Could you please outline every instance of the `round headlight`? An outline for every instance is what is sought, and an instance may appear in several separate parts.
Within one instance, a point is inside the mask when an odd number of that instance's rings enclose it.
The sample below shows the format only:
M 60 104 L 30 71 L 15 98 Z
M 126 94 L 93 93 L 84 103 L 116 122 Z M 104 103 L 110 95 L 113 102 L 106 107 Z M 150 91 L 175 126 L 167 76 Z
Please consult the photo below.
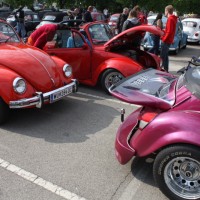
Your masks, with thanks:
M 13 85 L 14 91 L 20 94 L 23 94 L 26 90 L 26 83 L 23 79 L 18 77 L 19 78 L 15 78 L 13 82 Z
M 65 64 L 63 68 L 63 71 L 66 77 L 71 77 L 72 75 L 72 68 L 69 64 Z

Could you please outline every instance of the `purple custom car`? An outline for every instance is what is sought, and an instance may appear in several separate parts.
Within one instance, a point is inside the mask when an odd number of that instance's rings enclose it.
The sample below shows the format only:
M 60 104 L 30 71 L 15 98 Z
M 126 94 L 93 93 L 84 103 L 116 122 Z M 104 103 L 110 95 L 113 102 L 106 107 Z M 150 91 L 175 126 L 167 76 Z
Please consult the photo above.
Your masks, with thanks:
M 193 58 L 188 66 L 182 71 L 183 73 L 179 78 L 167 73 L 152 69 L 146 70 L 130 77 L 111 87 L 110 90 L 111 94 L 123 101 L 134 104 L 141 105 L 141 107 L 132 113 L 123 121 L 124 116 L 122 112 L 122 123 L 118 130 L 115 143 L 115 150 L 118 161 L 122 164 L 126 164 L 133 156 L 144 157 L 153 153 L 156 153 L 153 169 L 154 178 L 157 184 L 163 193 L 171 199 L 182 200 L 187 200 L 191 199 L 200 200 L 200 62 Z

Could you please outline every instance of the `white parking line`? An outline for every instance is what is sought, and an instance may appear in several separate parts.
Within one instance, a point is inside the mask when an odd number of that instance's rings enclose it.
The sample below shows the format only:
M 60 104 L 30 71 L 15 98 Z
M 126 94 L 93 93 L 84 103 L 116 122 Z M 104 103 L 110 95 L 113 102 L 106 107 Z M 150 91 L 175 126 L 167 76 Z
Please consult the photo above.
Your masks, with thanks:
M 71 200 L 86 200 L 86 199 L 75 194 L 67 190 L 52 183 L 43 179 L 40 177 L 25 170 L 10 163 L 0 158 L 0 167 L 1 167 L 23 178 L 53 193 L 64 198 L 64 199 Z

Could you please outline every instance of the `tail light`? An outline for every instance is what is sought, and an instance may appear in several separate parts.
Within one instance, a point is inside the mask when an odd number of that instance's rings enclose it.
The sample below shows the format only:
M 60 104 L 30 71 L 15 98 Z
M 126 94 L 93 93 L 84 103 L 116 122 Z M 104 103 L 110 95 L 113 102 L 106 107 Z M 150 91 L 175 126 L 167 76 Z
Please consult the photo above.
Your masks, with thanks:
M 139 129 L 142 129 L 146 127 L 158 114 L 162 112 L 160 109 L 152 108 L 144 108 L 141 112 L 139 118 Z

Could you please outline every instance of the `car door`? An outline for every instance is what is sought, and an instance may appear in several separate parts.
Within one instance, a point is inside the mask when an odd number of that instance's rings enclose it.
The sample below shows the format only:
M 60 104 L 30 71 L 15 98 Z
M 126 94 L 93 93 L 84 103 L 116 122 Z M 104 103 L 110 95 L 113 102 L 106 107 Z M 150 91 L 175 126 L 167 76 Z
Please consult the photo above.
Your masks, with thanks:
M 54 55 L 62 59 L 72 66 L 73 70 L 73 76 L 79 80 L 91 79 L 91 48 L 82 34 L 81 35 L 78 31 L 72 30 L 59 30 L 55 36 L 54 39 L 54 44 L 52 47 L 52 42 L 47 44 L 45 47 L 45 51 L 49 54 Z

